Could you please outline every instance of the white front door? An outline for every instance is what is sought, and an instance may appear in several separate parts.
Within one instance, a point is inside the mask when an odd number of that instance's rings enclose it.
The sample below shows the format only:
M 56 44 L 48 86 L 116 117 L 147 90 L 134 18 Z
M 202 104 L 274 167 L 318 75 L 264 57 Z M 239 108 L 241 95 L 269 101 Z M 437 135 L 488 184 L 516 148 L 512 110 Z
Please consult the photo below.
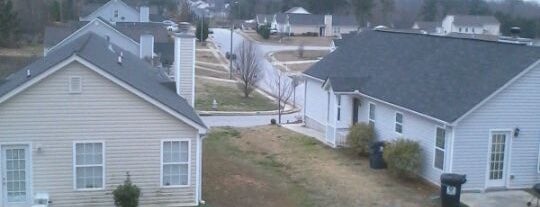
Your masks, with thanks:
M 28 145 L 1 145 L 1 163 L 2 189 L 1 193 L 2 205 L 5 207 L 27 206 L 30 202 L 31 198 L 29 173 L 30 169 L 30 154 Z
M 507 179 L 508 157 L 508 152 L 510 137 L 510 132 L 492 132 L 490 138 L 490 148 L 488 160 L 488 175 L 487 187 L 505 187 Z

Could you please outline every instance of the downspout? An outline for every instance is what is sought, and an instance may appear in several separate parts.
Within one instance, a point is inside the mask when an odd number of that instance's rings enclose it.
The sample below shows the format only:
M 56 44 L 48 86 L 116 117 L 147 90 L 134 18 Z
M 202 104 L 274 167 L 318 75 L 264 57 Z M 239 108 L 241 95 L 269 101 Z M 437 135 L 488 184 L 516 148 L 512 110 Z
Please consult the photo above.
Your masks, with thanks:
M 196 194 L 196 202 L 198 206 L 200 204 L 203 205 L 205 204 L 205 202 L 202 198 L 202 145 L 203 141 L 207 136 L 207 134 L 198 134 L 197 145 L 197 161 L 196 159 L 197 165 L 197 170 L 196 174 L 197 174 Z

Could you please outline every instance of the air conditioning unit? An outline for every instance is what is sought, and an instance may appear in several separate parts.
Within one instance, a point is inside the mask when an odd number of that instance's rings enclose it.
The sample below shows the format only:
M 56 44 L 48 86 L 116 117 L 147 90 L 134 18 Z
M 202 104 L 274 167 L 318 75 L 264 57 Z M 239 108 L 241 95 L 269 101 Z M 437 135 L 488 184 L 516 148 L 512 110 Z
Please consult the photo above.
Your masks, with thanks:
M 32 207 L 49 207 L 50 200 L 49 199 L 49 194 L 47 193 L 36 193 L 34 197 L 34 201 Z

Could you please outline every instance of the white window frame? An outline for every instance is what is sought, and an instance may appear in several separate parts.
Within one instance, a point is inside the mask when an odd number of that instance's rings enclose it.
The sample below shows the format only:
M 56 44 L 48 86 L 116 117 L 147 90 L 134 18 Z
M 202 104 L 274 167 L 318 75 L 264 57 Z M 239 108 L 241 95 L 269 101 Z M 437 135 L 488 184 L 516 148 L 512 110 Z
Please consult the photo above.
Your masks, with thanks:
M 376 104 L 372 102 L 369 102 L 368 105 L 368 123 L 373 123 L 373 126 L 375 126 L 376 114 Z M 371 117 L 371 110 L 373 106 L 373 117 Z
M 81 76 L 69 76 L 68 90 L 70 94 L 78 94 L 82 93 L 82 90 L 83 80 Z M 74 90 L 73 86 L 72 88 L 73 79 L 79 79 L 79 86 L 78 90 Z
M 191 184 L 191 139 L 184 138 L 182 139 L 165 139 L 161 140 L 160 145 L 160 187 L 163 188 L 180 188 L 189 187 Z M 163 169 L 164 164 L 163 159 L 164 161 L 163 154 L 163 147 L 165 142 L 185 142 L 187 141 L 188 143 L 188 158 L 187 162 L 183 162 L 171 163 L 168 164 L 188 164 L 187 183 L 186 185 L 163 185 Z
M 434 146 L 433 163 L 433 167 L 438 170 L 443 171 L 444 171 L 446 164 L 446 148 L 447 144 L 446 133 L 447 130 L 443 127 L 441 126 L 437 126 L 435 129 L 435 135 Z M 438 137 L 437 131 L 438 129 L 442 129 L 444 132 L 444 138 L 443 136 L 444 142 L 444 148 L 439 148 L 437 145 L 437 135 Z M 437 150 L 439 150 L 443 152 L 443 164 L 442 169 L 437 167 L 435 163 L 436 163 L 436 154 Z
M 113 14 L 114 18 L 118 18 L 119 16 L 119 10 L 117 9 L 113 11 Z
M 539 147 L 538 159 L 537 166 L 537 173 L 539 173 L 540 175 L 540 144 Z
M 397 112 L 395 112 L 394 121 L 395 122 L 394 125 L 394 132 L 400 135 L 402 135 L 404 130 L 403 124 L 404 120 L 404 116 L 403 113 Z M 401 123 L 398 122 L 397 119 L 398 114 L 402 115 L 401 116 Z M 400 125 L 401 127 L 401 132 L 398 132 L 397 129 L 397 125 Z
M 76 191 L 100 191 L 105 189 L 106 187 L 106 165 L 105 161 L 106 153 L 106 149 L 105 142 L 103 141 L 75 141 L 77 142 L 73 142 L 73 149 L 72 153 L 73 159 L 72 158 L 73 164 L 73 189 Z M 102 144 L 102 163 L 101 165 L 97 164 L 87 165 L 77 165 L 76 162 L 76 145 L 79 144 Z M 100 188 L 77 188 L 77 178 L 76 171 L 77 167 L 98 167 L 101 166 L 102 168 L 102 187 Z

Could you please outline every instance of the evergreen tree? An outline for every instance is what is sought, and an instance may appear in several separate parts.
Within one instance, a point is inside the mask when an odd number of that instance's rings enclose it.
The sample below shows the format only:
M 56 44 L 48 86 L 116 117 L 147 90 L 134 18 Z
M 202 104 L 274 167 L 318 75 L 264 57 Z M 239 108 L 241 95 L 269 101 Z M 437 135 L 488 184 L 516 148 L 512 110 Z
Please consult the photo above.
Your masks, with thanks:
M 351 3 L 353 7 L 354 11 L 360 27 L 368 26 L 367 25 L 367 24 L 371 15 L 372 10 L 375 5 L 373 0 L 351 0 Z
M 200 18 L 198 24 L 197 22 L 196 32 L 196 36 L 199 41 L 205 41 L 208 37 L 209 34 L 208 21 L 210 21 L 204 18 Z M 202 20 L 202 25 L 201 23 Z
M 4 47 L 7 46 L 13 46 L 13 44 L 17 39 L 18 27 L 18 23 L 17 14 L 13 10 L 13 3 L 9 0 L 0 0 L 0 46 Z

